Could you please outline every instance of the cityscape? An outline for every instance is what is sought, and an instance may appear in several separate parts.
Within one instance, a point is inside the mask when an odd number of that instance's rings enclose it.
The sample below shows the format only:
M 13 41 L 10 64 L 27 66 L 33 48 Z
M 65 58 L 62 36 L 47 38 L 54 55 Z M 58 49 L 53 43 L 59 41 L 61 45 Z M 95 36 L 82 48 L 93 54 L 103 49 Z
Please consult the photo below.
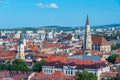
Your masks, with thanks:
M 120 8 L 120 0 L 97 0 L 99 1 L 93 0 L 77 1 L 71 0 L 70 2 L 66 0 L 61 0 L 62 2 L 55 0 L 38 0 L 34 1 L 32 0 L 28 1 L 20 0 L 0 0 L 0 18 L 1 16 L 0 23 L 0 80 L 120 80 L 120 21 L 119 16 L 120 18 L 120 13 L 118 9 Z M 102 4 L 102 7 L 98 6 Z M 77 17 L 79 13 L 80 17 Z

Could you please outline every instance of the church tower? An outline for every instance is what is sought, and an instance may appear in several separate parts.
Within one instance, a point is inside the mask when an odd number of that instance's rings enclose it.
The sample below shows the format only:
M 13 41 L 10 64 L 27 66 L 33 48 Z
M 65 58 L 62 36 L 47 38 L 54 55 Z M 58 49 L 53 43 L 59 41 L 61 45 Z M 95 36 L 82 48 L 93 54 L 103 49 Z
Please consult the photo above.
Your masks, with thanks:
M 25 44 L 24 40 L 25 42 L 25 37 L 23 33 L 22 35 L 21 33 L 19 42 L 18 47 L 18 52 L 16 58 L 19 59 L 25 59 L 24 48 Z
M 86 19 L 85 32 L 84 44 L 83 47 L 84 45 L 84 50 L 91 50 L 92 49 L 92 45 L 91 34 L 89 21 L 88 17 L 88 15 Z

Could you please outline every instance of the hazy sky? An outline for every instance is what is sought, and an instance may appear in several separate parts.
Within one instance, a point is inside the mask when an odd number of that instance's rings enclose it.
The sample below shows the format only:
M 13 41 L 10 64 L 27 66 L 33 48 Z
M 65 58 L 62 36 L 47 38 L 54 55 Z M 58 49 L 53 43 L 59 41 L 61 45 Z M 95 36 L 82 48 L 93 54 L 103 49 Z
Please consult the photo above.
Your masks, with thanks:
M 120 23 L 120 0 L 0 0 L 0 26 L 1 28 L 22 27 L 27 27 L 31 26 L 33 27 L 51 25 L 68 26 L 78 26 L 85 25 L 85 21 L 87 13 L 89 16 L 90 24 L 93 25 L 111 24 L 114 23 Z

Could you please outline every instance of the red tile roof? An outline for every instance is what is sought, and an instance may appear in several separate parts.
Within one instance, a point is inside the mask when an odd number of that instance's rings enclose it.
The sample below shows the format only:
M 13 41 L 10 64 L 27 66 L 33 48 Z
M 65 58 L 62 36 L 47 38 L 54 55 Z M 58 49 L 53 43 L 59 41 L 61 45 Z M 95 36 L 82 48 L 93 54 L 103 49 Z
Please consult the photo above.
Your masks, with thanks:
M 120 53 L 120 48 L 116 50 L 116 51 Z
M 68 36 L 63 36 L 62 39 L 65 40 L 71 40 L 72 39 L 72 35 L 66 35 Z
M 71 80 L 75 80 L 75 78 L 70 76 L 65 75 L 63 72 L 57 72 L 59 71 L 56 72 L 52 74 L 46 74 L 43 72 L 37 73 L 30 79 L 33 80 L 53 80 L 60 79 L 65 80 L 66 79 Z
M 116 57 L 115 63 L 120 63 L 120 57 L 118 57 L 117 59 Z
M 15 58 L 16 54 L 16 52 L 12 50 L 0 50 L 0 59 L 10 59 Z
M 47 48 L 60 48 L 64 45 L 60 44 L 49 44 L 48 43 Z
M 19 74 L 21 75 L 16 75 L 12 77 L 14 80 L 18 80 L 26 78 L 28 78 L 29 75 L 25 74 Z
M 60 76 L 65 77 L 66 76 L 63 72 L 57 71 L 51 75 L 54 77 L 59 77 Z
M 107 42 L 105 38 L 102 36 L 92 36 L 92 44 L 95 45 L 111 45 L 111 43 Z
M 0 78 L 5 78 L 10 77 L 10 75 L 9 71 L 0 71 Z
M 79 59 L 71 58 L 59 57 L 51 56 L 45 59 L 47 62 L 52 62 L 59 61 L 65 63 L 69 63 L 73 62 L 77 64 L 87 64 L 87 65 L 96 63 L 97 62 L 101 62 L 99 61 L 91 60 L 83 59 Z
M 116 78 L 118 73 L 116 72 L 103 72 L 105 73 L 101 73 L 101 77 L 107 77 L 112 78 Z
M 73 48 L 74 46 L 62 45 L 64 46 L 60 47 L 60 49 L 64 49 Z
M 46 44 L 51 43 L 47 40 L 45 40 L 41 43 Z

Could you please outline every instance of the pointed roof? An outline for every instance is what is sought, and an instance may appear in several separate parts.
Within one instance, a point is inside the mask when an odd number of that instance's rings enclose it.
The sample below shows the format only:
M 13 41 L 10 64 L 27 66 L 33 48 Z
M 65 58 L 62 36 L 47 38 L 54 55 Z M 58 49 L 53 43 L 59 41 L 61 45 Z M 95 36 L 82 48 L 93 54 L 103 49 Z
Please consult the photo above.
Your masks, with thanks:
M 89 25 L 89 21 L 88 14 L 86 20 L 86 25 Z
M 111 45 L 111 43 L 106 40 L 103 36 L 92 36 L 92 44 L 95 45 Z

